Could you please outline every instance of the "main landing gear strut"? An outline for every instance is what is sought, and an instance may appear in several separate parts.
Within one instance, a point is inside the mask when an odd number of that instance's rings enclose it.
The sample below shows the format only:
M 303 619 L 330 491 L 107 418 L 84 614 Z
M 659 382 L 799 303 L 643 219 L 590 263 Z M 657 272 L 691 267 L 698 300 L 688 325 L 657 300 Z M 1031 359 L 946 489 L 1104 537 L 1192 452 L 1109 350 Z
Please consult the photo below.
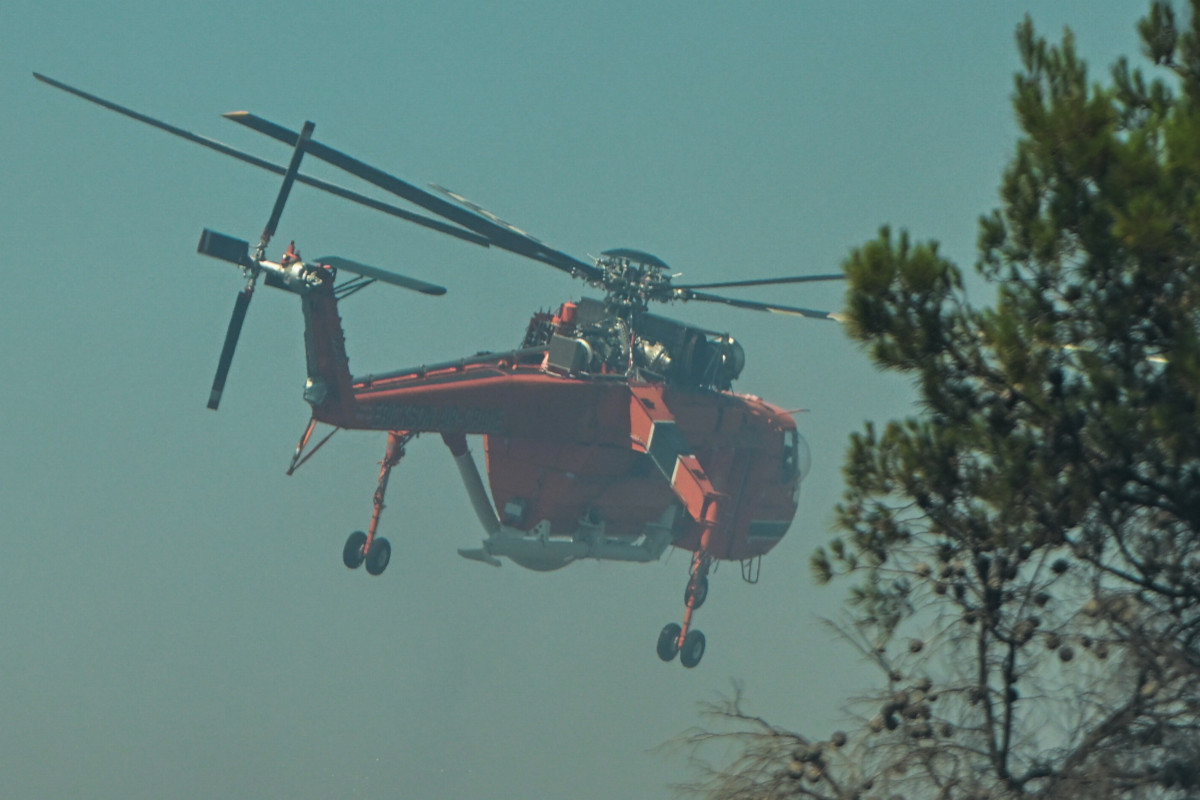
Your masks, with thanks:
M 712 560 L 711 556 L 701 551 L 693 556 L 690 576 L 685 591 L 685 612 L 682 624 L 668 623 L 660 633 L 657 646 L 658 655 L 664 661 L 671 661 L 679 653 L 681 664 L 686 668 L 693 668 L 700 662 L 705 650 L 706 642 L 704 634 L 699 630 L 690 628 L 692 613 L 703 604 L 708 592 L 708 573 Z
M 343 553 L 343 561 L 348 568 L 355 569 L 365 562 L 366 570 L 369 574 L 375 576 L 380 575 L 386 568 L 391 558 L 391 546 L 386 538 L 376 536 L 379 519 L 384 506 L 384 498 L 391 470 L 405 454 L 405 445 L 415 437 L 415 432 L 389 432 L 387 449 L 381 465 L 378 483 L 373 499 L 373 513 L 367 532 L 357 531 L 348 536 Z
M 718 503 L 714 502 L 709 504 L 705 514 L 705 529 L 701 537 L 700 549 L 695 552 L 692 559 L 689 578 L 685 591 L 685 612 L 682 624 L 668 623 L 659 634 L 657 652 L 662 661 L 672 661 L 677 653 L 684 668 L 693 668 L 700 662 L 706 647 L 705 635 L 700 631 L 691 627 L 692 614 L 704 603 L 708 593 L 708 574 L 714 558 L 708 552 L 712 531 L 718 519 Z

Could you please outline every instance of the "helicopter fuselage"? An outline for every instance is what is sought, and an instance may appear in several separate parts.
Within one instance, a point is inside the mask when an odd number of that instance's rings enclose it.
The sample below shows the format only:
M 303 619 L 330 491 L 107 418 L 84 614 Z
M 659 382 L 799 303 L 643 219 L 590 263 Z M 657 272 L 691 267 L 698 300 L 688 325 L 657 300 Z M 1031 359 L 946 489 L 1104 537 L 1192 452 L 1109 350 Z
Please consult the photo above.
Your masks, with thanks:
M 651 561 L 642 552 L 654 554 L 654 538 L 694 552 L 701 549 L 706 522 L 689 509 L 677 471 L 681 457 L 698 466 L 711 485 L 708 493 L 723 500 L 704 548 L 715 559 L 749 560 L 767 552 L 782 538 L 794 517 L 799 484 L 806 466 L 806 451 L 790 414 L 754 396 L 607 373 L 570 373 L 566 366 L 555 362 L 547 345 L 370 376 L 350 377 L 334 294 L 323 286 L 301 293 L 305 310 L 309 376 L 306 394 L 316 420 L 341 428 L 390 431 L 399 434 L 440 433 L 447 437 L 484 436 L 488 480 L 497 521 L 510 535 L 540 537 L 547 545 L 544 557 L 512 559 L 536 569 L 557 568 L 581 556 Z M 645 550 L 551 548 L 555 540 L 624 543 L 652 542 Z

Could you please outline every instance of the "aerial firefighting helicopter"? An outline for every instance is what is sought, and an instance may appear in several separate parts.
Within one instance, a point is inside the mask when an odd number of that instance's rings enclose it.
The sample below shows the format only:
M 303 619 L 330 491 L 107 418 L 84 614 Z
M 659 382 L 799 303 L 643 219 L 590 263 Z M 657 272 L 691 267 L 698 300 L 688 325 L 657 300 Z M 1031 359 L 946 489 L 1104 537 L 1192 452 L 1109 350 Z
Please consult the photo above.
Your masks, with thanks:
M 814 275 L 680 285 L 660 258 L 634 249 L 612 249 L 587 262 L 557 250 L 447 189 L 424 190 L 312 139 L 313 122 L 297 133 L 245 111 L 224 116 L 293 148 L 286 168 L 35 73 L 37 80 L 149 125 L 283 176 L 273 209 L 257 245 L 205 228 L 197 252 L 238 265 L 247 281 L 236 299 L 207 406 L 217 410 L 241 330 L 257 282 L 298 295 L 303 309 L 307 375 L 304 393 L 312 414 L 287 471 L 291 475 L 340 429 L 380 430 L 388 434 L 368 529 L 351 533 L 343 549 L 343 564 L 379 576 L 390 561 L 390 543 L 378 533 L 389 477 L 416 436 L 437 433 L 451 452 L 485 536 L 479 548 L 458 550 L 463 557 L 499 567 L 501 557 L 532 570 L 555 570 L 579 559 L 654 562 L 671 546 L 692 552 L 682 622 L 667 624 L 658 635 L 657 654 L 691 668 L 700 662 L 707 641 L 691 620 L 708 595 L 708 572 L 718 560 L 740 561 L 743 579 L 757 582 L 762 558 L 786 533 L 796 512 L 799 487 L 811 458 L 790 411 L 730 388 L 744 367 L 744 348 L 730 336 L 650 313 L 650 303 L 702 301 L 818 319 L 839 319 L 835 313 L 711 294 L 703 290 L 842 279 L 843 275 Z M 500 248 L 551 266 L 603 291 L 603 299 L 584 298 L 532 316 L 519 348 L 418 367 L 357 376 L 350 372 L 338 302 L 377 281 L 431 295 L 445 294 L 443 287 L 332 255 L 305 262 L 292 243 L 277 263 L 265 257 L 291 189 L 297 181 L 479 246 Z M 300 173 L 301 159 L 308 154 L 434 214 L 437 219 L 400 208 Z M 484 436 L 490 497 L 466 443 L 468 434 Z M 333 428 L 313 444 L 318 423 Z

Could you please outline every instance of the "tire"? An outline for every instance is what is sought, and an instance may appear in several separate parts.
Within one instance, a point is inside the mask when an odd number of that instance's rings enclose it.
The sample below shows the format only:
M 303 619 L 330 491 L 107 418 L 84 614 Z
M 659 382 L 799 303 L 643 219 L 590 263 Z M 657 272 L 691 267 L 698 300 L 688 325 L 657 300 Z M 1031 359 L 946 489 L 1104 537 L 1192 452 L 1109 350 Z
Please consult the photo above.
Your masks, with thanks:
M 382 574 L 390 561 L 391 551 L 390 543 L 384 538 L 377 537 L 372 544 L 365 560 L 366 564 L 366 570 L 370 575 L 375 576 Z
M 657 653 L 661 660 L 665 662 L 671 662 L 679 651 L 678 644 L 678 638 L 681 631 L 680 625 L 673 623 L 669 623 L 664 627 L 660 633 L 657 645 Z
M 690 580 L 685 590 L 685 606 L 693 610 L 697 609 L 705 602 L 708 592 L 709 585 L 707 577 L 701 577 L 697 580 Z
M 687 635 L 680 650 L 680 656 L 681 664 L 686 668 L 693 668 L 699 663 L 704 653 L 706 644 L 704 635 L 699 630 L 691 630 Z
M 346 567 L 350 569 L 355 569 L 363 563 L 364 559 L 363 548 L 366 542 L 367 538 L 366 534 L 361 531 L 356 531 L 349 536 L 344 547 L 343 556 L 343 561 Z

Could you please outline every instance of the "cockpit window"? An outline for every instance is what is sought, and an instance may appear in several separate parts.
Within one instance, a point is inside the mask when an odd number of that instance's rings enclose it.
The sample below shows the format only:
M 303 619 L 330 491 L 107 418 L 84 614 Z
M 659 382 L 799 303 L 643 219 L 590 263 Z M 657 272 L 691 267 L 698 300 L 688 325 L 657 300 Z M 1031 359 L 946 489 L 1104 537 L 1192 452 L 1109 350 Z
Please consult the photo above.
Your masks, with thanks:
M 797 433 L 795 429 L 785 431 L 784 442 L 783 460 L 781 478 L 784 483 L 789 482 L 795 477 L 797 470 L 797 453 L 796 449 Z
M 802 480 L 807 474 L 811 465 L 811 455 L 806 442 L 799 434 L 795 428 L 784 431 L 784 445 L 781 480 L 786 483 L 798 478 Z

